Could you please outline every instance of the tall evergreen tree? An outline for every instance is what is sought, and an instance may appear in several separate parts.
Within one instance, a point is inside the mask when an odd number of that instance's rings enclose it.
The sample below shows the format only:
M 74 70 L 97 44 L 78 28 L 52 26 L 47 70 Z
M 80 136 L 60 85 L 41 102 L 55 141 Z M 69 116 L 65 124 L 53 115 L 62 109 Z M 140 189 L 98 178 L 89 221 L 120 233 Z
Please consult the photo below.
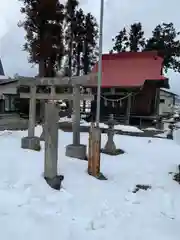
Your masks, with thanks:
M 98 30 L 98 25 L 96 20 L 92 14 L 90 13 L 89 13 L 85 16 L 84 33 L 84 40 L 83 53 L 82 62 L 83 68 L 83 72 L 84 74 L 88 74 L 91 70 L 94 65 L 97 61 L 97 48 Z
M 139 21 L 139 23 L 135 23 L 131 25 L 129 35 L 129 48 L 131 52 L 137 52 L 142 50 L 143 48 L 144 50 L 145 42 L 144 31 L 142 29 L 142 25 Z
M 164 64 L 164 70 L 167 71 L 168 69 L 172 69 L 175 71 L 180 72 L 180 39 L 179 41 L 178 37 L 180 34 L 179 32 L 177 32 L 173 24 L 173 23 L 164 23 L 160 25 L 157 25 L 153 31 L 152 35 L 153 36 L 148 39 L 146 43 L 145 50 L 157 50 L 160 56 L 164 58 L 163 66 Z
M 75 45 L 74 43 L 75 39 L 74 32 L 76 28 L 76 13 L 79 3 L 79 1 L 77 0 L 67 0 L 66 4 L 65 5 L 65 34 L 66 50 L 68 57 L 68 76 L 70 77 L 72 76 L 72 72 L 73 60 L 74 60 L 73 55 Z
M 112 52 L 113 51 L 118 52 L 122 52 L 129 51 L 136 52 L 140 51 L 144 48 L 145 44 L 145 41 L 144 32 L 142 29 L 142 25 L 139 21 L 138 23 L 135 23 L 130 26 L 130 30 L 128 32 L 124 27 L 113 40 L 114 44 Z
M 97 47 L 98 27 L 97 22 L 95 18 L 90 13 L 84 14 L 83 10 L 78 8 L 79 3 L 75 0 L 68 0 L 65 6 L 66 12 L 66 42 L 68 58 L 68 63 L 69 73 L 69 77 L 71 74 L 80 75 L 82 69 L 84 74 L 87 74 L 91 69 L 97 59 Z
M 74 36 L 73 57 L 74 55 L 74 71 L 77 77 L 78 76 L 79 76 L 81 72 L 82 64 L 81 59 L 83 51 L 83 44 L 85 32 L 84 20 L 85 16 L 83 10 L 81 8 L 76 11 L 76 18 L 75 16 L 76 25 L 73 32 Z
M 114 44 L 113 49 L 112 48 L 111 52 L 125 52 L 129 44 L 128 41 L 128 37 L 127 32 L 125 28 L 123 28 L 112 40 Z
M 60 4 L 58 0 L 46 0 L 42 1 L 34 0 L 20 0 L 25 5 L 21 8 L 21 12 L 25 15 L 25 21 L 20 25 L 24 27 L 26 34 L 26 42 L 23 49 L 29 52 L 29 62 L 32 63 L 39 64 L 40 68 L 39 69 L 39 76 L 55 76 L 56 67 L 60 66 L 62 58 L 64 53 L 63 39 L 63 35 L 64 5 Z

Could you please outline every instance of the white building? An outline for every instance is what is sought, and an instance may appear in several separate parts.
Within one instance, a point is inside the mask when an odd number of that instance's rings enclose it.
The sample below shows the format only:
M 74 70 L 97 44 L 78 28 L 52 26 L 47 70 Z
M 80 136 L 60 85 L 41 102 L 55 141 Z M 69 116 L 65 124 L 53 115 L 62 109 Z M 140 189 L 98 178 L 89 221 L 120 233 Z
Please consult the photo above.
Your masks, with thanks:
M 14 104 L 15 97 L 16 99 L 18 95 L 17 92 L 17 87 L 18 81 L 14 79 L 11 79 L 6 76 L 5 76 L 3 67 L 1 59 L 0 60 L 0 114 L 3 113 L 8 113 L 13 112 L 16 110 Z
M 159 110 L 159 115 L 163 115 L 164 116 L 172 114 L 175 112 L 175 108 L 176 100 L 178 97 L 179 96 L 169 91 L 162 89 L 160 89 L 160 93 Z

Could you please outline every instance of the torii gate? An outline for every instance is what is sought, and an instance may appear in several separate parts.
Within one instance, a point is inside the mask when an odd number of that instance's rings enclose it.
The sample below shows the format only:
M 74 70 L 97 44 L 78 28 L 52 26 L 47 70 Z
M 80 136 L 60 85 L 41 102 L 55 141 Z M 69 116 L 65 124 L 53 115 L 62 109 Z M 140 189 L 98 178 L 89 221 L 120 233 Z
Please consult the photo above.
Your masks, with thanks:
M 36 112 L 36 99 L 42 100 L 46 100 L 45 107 L 45 156 L 44 173 L 44 177 L 49 185 L 53 188 L 60 189 L 61 183 L 63 177 L 57 175 L 58 146 L 58 123 L 59 115 L 58 109 L 54 100 L 73 100 L 74 115 L 73 124 L 73 144 L 67 146 L 66 151 L 66 155 L 72 157 L 79 158 L 83 159 L 86 155 L 86 145 L 80 144 L 80 100 L 93 100 L 93 96 L 90 94 L 80 94 L 80 86 L 84 86 L 89 87 L 96 86 L 97 79 L 95 74 L 91 74 L 89 75 L 80 76 L 76 77 L 72 77 L 70 82 L 68 77 L 48 78 L 21 78 L 19 81 L 19 86 L 25 86 L 29 88 L 29 92 L 27 93 L 20 92 L 20 98 L 26 98 L 30 99 L 29 115 L 29 119 L 28 136 L 23 138 L 22 137 L 21 147 L 25 149 L 40 150 L 40 138 L 35 136 Z M 45 86 L 51 89 L 49 93 L 37 93 L 37 86 Z M 62 93 L 56 93 L 56 87 L 69 88 L 73 91 L 65 94 L 63 90 Z

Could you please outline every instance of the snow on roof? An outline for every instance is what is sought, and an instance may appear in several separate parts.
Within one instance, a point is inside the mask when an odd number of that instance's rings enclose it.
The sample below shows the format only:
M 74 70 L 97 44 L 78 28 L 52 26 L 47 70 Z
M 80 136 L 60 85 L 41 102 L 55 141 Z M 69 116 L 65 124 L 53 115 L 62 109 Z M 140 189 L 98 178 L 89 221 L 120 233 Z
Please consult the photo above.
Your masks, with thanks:
M 0 75 L 0 80 L 2 79 L 5 80 L 3 79 L 8 79 L 9 77 L 4 75 Z
M 18 81 L 17 79 L 13 79 L 6 76 L 0 76 L 0 85 L 3 85 L 11 83 Z

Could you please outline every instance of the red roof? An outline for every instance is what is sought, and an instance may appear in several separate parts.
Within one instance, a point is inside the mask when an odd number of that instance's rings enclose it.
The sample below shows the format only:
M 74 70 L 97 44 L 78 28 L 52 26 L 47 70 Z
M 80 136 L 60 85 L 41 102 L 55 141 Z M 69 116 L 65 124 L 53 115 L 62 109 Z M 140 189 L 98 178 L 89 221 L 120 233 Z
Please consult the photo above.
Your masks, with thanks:
M 163 59 L 161 57 L 157 56 L 157 52 L 153 51 L 148 52 L 126 52 L 114 54 L 104 54 L 102 57 L 102 87 L 118 87 L 116 86 L 123 87 L 139 87 L 143 85 L 146 80 L 150 80 L 153 81 L 158 80 L 162 81 L 167 80 L 161 73 Z M 93 72 L 98 72 L 98 63 L 94 66 Z

